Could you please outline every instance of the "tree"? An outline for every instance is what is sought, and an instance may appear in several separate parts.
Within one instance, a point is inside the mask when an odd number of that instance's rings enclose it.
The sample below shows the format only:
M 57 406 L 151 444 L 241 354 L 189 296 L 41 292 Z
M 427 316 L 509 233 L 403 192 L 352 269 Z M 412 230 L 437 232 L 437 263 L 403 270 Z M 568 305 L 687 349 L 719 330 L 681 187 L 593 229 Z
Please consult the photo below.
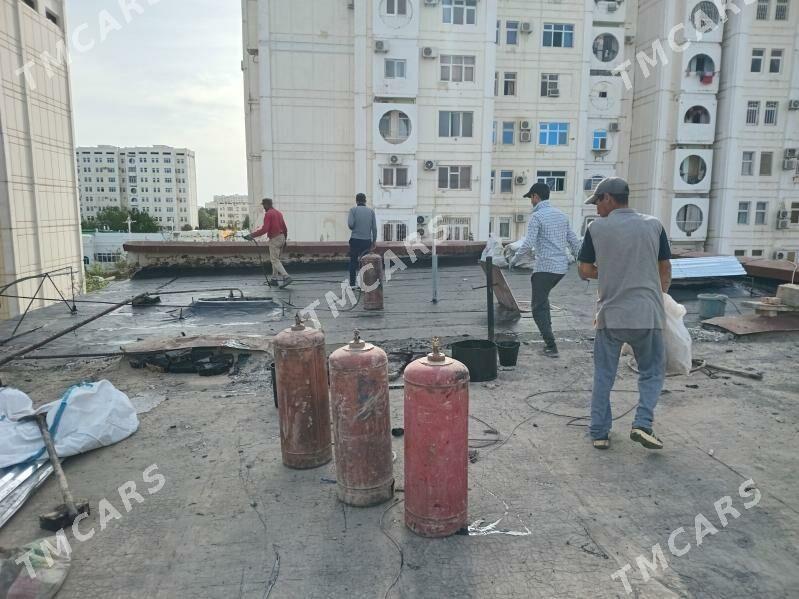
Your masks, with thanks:
M 152 233 L 160 231 L 160 226 L 154 218 L 147 213 L 134 208 L 129 211 L 124 208 L 112 207 L 108 207 L 100 210 L 93 221 L 82 221 L 82 228 L 93 228 L 99 230 L 107 230 L 119 232 L 128 232 L 128 217 L 133 221 L 131 224 L 131 232 L 138 233 Z
M 211 230 L 217 228 L 217 213 L 216 209 L 200 208 L 198 212 L 199 228 L 202 230 Z
M 244 230 L 249 230 L 250 228 L 250 218 L 248 214 L 244 219 L 242 226 L 243 231 Z
M 185 224 L 181 227 L 181 231 L 192 231 L 193 229 L 191 225 L 189 224 Z

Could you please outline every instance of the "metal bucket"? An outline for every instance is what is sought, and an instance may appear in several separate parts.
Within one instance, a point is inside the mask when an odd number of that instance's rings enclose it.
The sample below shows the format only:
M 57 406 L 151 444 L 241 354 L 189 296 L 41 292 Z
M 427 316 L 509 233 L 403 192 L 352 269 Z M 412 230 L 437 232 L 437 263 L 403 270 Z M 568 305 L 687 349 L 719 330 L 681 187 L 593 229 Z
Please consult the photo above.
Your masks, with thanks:
M 497 376 L 497 345 L 493 342 L 486 340 L 465 340 L 451 344 L 452 357 L 465 365 L 469 371 L 471 383 L 495 380 Z
M 724 316 L 726 311 L 727 296 L 722 294 L 698 294 L 699 306 L 699 313 L 700 319 L 705 320 L 717 317 Z

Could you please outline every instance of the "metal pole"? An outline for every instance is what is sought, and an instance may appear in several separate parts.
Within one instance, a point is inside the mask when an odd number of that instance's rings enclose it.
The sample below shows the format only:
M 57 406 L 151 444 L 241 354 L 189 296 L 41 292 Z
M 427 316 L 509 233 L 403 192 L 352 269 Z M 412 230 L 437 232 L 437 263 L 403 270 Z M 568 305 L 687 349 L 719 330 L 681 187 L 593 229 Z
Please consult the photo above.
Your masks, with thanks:
M 436 236 L 435 234 L 433 240 L 432 263 L 433 291 L 432 303 L 436 304 L 438 301 L 438 288 L 439 284 L 438 267 L 438 259 L 436 247 Z
M 42 341 L 26 347 L 0 360 L 0 367 L 1 367 L 14 360 L 46 345 L 55 340 L 120 308 L 131 303 L 136 300 L 147 296 L 147 294 L 142 294 L 133 298 L 117 303 L 95 315 L 51 336 Z
M 488 335 L 488 339 L 493 342 L 495 337 L 494 310 L 493 276 L 493 258 L 489 255 L 486 259 L 486 278 L 487 300 Z

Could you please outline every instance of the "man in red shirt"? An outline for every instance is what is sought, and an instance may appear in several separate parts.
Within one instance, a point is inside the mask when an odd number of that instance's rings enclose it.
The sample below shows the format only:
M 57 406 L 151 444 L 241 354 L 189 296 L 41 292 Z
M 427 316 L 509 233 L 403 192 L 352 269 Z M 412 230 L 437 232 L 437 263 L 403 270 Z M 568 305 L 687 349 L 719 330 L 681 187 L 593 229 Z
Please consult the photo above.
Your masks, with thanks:
M 267 234 L 269 251 L 273 277 L 281 276 L 283 280 L 280 289 L 287 287 L 292 281 L 291 277 L 287 273 L 280 260 L 281 253 L 286 243 L 288 232 L 282 213 L 273 207 L 273 200 L 270 198 L 266 198 L 261 202 L 265 211 L 264 221 L 261 228 L 244 237 L 244 239 L 250 240 Z

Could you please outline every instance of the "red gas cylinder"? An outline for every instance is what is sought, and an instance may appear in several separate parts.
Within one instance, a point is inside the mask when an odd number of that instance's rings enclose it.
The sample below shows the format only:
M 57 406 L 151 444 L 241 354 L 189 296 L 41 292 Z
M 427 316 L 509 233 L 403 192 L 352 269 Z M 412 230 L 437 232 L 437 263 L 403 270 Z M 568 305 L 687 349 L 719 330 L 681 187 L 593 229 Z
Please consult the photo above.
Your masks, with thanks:
M 313 468 L 329 462 L 332 458 L 329 404 L 324 333 L 313 328 L 304 326 L 298 314 L 295 325 L 284 330 L 275 337 L 274 342 L 282 458 L 287 467 L 301 469 Z
M 391 442 L 388 379 L 388 362 L 386 354 L 382 349 L 361 340 L 359 333 L 355 331 L 353 342 L 333 352 L 329 358 L 331 401 L 338 497 L 344 503 L 355 506 L 372 506 L 392 498 L 394 485 Z
M 360 257 L 360 269 L 362 280 L 360 284 L 364 292 L 363 305 L 365 310 L 383 310 L 383 262 L 380 256 L 374 253 L 370 253 Z
M 404 442 L 405 460 L 405 524 L 410 530 L 423 537 L 441 537 L 453 534 L 467 524 L 469 371 L 463 364 L 441 353 L 438 339 L 433 339 L 433 353 L 410 364 L 405 370 L 404 414 L 405 432 Z

